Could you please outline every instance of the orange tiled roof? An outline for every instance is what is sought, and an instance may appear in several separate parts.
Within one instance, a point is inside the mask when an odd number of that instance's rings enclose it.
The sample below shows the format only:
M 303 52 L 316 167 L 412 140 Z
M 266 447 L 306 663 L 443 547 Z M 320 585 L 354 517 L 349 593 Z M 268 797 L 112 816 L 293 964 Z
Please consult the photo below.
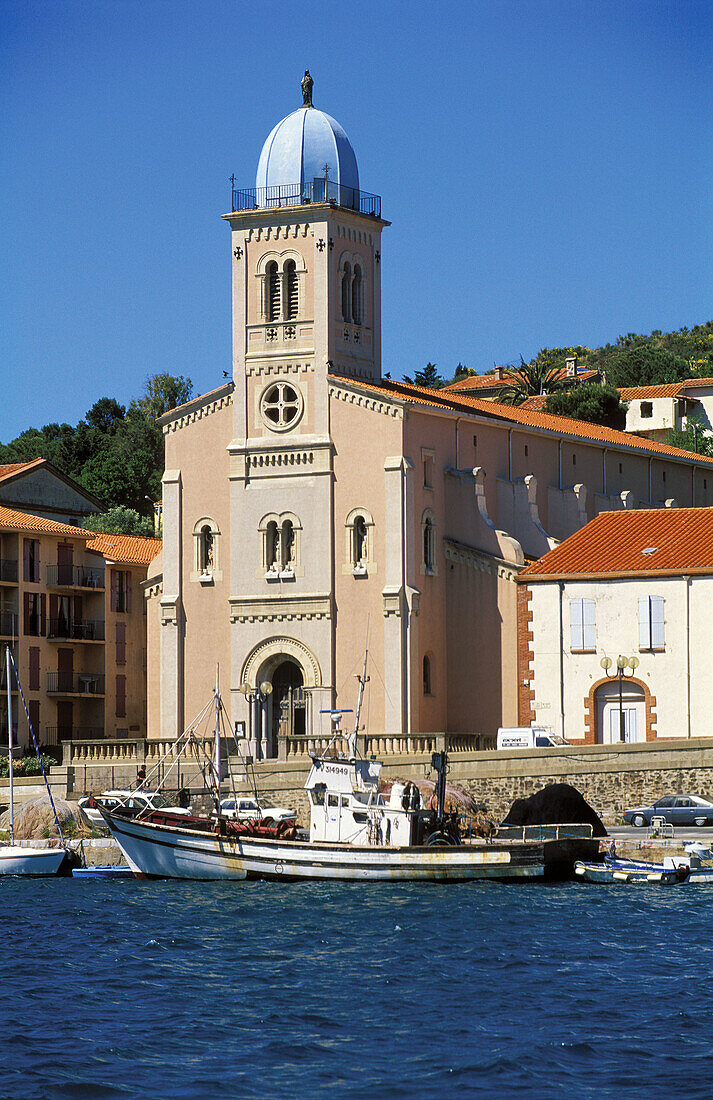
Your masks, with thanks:
M 87 549 L 100 553 L 109 560 L 123 564 L 148 565 L 162 549 L 162 540 L 148 537 L 88 533 L 91 539 L 87 545 Z
M 623 400 L 629 400 L 655 398 L 676 397 L 682 392 L 689 389 L 713 387 L 713 378 L 692 378 L 677 382 L 648 386 L 619 388 L 619 392 Z
M 13 476 L 21 471 L 29 469 L 36 466 L 48 462 L 45 458 L 40 457 L 27 462 L 4 464 L 0 464 L 0 481 Z
M 91 533 L 80 528 L 5 507 L 0 506 L 0 529 L 7 530 L 18 530 L 87 539 L 91 537 Z
M 444 389 L 436 390 L 391 380 L 383 380 L 381 384 L 369 383 L 337 375 L 329 375 L 333 382 L 367 390 L 386 399 L 390 397 L 416 404 L 422 404 L 454 411 L 467 411 L 496 420 L 551 432 L 555 435 L 588 442 L 602 443 L 630 451 L 681 459 L 700 465 L 713 466 L 713 457 L 708 457 L 618 430 L 541 411 L 512 406 Z
M 503 388 L 511 384 L 517 378 L 512 372 L 504 371 L 502 378 L 496 373 L 468 376 L 451 383 L 443 388 L 448 391 L 476 390 L 494 388 Z M 586 380 L 598 375 L 599 370 L 579 370 L 572 378 L 577 381 Z M 568 377 L 563 367 L 558 374 L 560 378 Z
M 713 573 L 713 508 L 666 509 L 635 510 L 602 513 L 521 573 L 522 577 L 577 575 L 648 574 L 652 573 L 675 574 L 690 572 Z

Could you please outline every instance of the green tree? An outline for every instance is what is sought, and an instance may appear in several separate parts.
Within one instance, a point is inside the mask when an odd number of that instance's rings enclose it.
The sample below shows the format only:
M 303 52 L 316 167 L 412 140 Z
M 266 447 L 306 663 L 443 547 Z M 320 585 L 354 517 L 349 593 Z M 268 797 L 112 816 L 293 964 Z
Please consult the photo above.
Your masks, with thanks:
M 84 529 L 100 533 L 147 536 L 154 536 L 154 522 L 146 516 L 142 516 L 133 509 L 121 505 L 110 509 L 106 513 L 91 515 L 84 518 L 81 525 Z
M 455 370 L 453 381 L 461 380 L 460 379 L 477 375 L 477 371 L 474 369 L 466 366 L 459 362 Z
M 591 382 L 577 384 L 572 389 L 548 395 L 544 407 L 546 412 L 621 430 L 625 429 L 627 404 L 621 401 L 620 395 L 614 387 Z
M 154 421 L 167 412 L 190 400 L 193 389 L 192 379 L 181 376 L 173 376 L 167 373 L 160 373 L 147 378 L 143 396 L 131 404 L 146 417 L 144 418 Z
M 562 378 L 561 368 L 548 365 L 546 361 L 536 359 L 529 363 L 525 363 L 521 356 L 521 365 L 517 368 L 509 368 L 510 383 L 500 391 L 498 398 L 504 404 L 519 405 L 528 397 L 554 393 L 562 389 L 566 383 Z
M 414 384 L 423 387 L 434 389 L 440 389 L 444 384 L 444 380 L 438 372 L 435 364 L 428 362 L 423 370 L 415 372 L 413 379 L 408 376 L 404 376 L 404 381 L 410 384 Z
M 689 376 L 690 370 L 688 363 L 666 349 L 648 344 L 639 343 L 625 348 L 612 356 L 605 366 L 607 383 L 618 388 L 646 386 L 677 382 Z
M 682 430 L 670 430 L 667 436 L 666 441 L 669 445 L 707 456 L 713 456 L 713 435 L 706 429 L 698 415 L 689 415 L 687 419 L 686 427 Z

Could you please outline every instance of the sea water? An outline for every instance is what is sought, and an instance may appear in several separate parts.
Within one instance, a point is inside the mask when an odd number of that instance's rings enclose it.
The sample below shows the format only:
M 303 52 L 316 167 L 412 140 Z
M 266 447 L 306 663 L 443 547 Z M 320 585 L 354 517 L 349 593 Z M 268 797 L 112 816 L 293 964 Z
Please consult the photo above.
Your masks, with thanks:
M 463 884 L 447 886 L 425 885 L 142 882 L 130 880 L 0 880 L 0 1098 L 219 1097 L 263 1098 L 329 1097 L 596 1097 L 709 1096 L 713 1094 L 712 887 Z

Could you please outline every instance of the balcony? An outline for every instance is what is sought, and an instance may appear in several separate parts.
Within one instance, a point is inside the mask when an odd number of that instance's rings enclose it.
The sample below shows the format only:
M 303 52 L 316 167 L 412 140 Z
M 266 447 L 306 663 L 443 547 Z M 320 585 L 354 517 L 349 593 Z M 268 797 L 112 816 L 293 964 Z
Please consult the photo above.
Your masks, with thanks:
M 317 179 L 310 182 L 280 185 L 263 188 L 232 189 L 232 212 L 247 210 L 292 206 L 316 203 L 325 203 L 350 209 L 377 218 L 381 217 L 381 197 L 342 185 L 327 179 Z
M 19 570 L 17 560 L 0 559 L 0 582 L 14 583 L 18 583 Z
M 84 566 L 62 565 L 47 566 L 47 586 L 51 588 L 74 588 L 98 590 L 104 590 L 104 570 Z
M 104 735 L 103 727 L 90 727 L 66 725 L 67 726 L 46 727 L 41 740 L 42 745 L 49 746 L 57 745 L 65 741 L 76 740 L 95 740 L 102 739 Z
M 47 638 L 51 640 L 99 642 L 105 642 L 105 623 L 101 620 L 80 620 L 50 619 L 47 632 Z
M 0 637 L 7 638 L 17 637 L 19 629 L 19 620 L 17 611 L 3 610 L 0 613 Z
M 59 672 L 47 673 L 47 694 L 98 697 L 103 696 L 105 691 L 105 679 L 104 674 Z

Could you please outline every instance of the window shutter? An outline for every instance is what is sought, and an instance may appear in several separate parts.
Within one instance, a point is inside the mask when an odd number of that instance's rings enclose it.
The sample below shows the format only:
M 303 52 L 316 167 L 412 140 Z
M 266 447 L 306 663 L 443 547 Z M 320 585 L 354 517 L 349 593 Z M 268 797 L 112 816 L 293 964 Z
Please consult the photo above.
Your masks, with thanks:
M 640 597 L 639 602 L 639 649 L 644 650 L 651 648 L 650 606 L 648 597 Z
M 125 703 L 126 695 L 126 677 L 123 675 L 116 675 L 116 696 L 115 717 L 126 717 L 126 707 Z
M 118 607 L 118 572 L 112 568 L 110 575 L 110 606 L 112 612 L 116 612 Z
M 42 593 L 40 599 L 40 609 L 41 607 L 40 616 L 41 620 L 40 633 L 42 637 L 46 636 L 46 594 Z
M 24 608 L 24 633 L 27 635 L 31 634 L 31 625 L 30 621 L 31 611 L 31 595 L 28 591 L 23 594 Z
M 650 600 L 651 642 L 651 649 L 663 649 L 665 644 L 664 637 L 664 602 L 663 598 L 653 595 Z
M 583 612 L 582 616 L 583 630 L 583 649 L 596 649 L 595 626 L 595 604 L 594 600 L 588 599 L 583 599 L 582 604 Z
M 36 691 L 40 690 L 40 648 L 35 646 L 29 646 L 29 691 Z
M 126 585 L 125 606 L 125 610 L 127 613 L 131 611 L 131 594 L 132 596 L 131 587 L 132 575 L 130 571 L 126 571 L 125 576 Z
M 571 648 L 573 650 L 579 650 L 583 648 L 583 624 L 582 599 L 572 599 L 570 603 Z
M 116 663 L 123 666 L 126 662 L 126 624 L 123 622 L 116 622 Z
M 28 539 L 23 539 L 23 578 L 25 582 L 29 582 L 33 580 L 30 574 L 30 549 L 32 540 Z

